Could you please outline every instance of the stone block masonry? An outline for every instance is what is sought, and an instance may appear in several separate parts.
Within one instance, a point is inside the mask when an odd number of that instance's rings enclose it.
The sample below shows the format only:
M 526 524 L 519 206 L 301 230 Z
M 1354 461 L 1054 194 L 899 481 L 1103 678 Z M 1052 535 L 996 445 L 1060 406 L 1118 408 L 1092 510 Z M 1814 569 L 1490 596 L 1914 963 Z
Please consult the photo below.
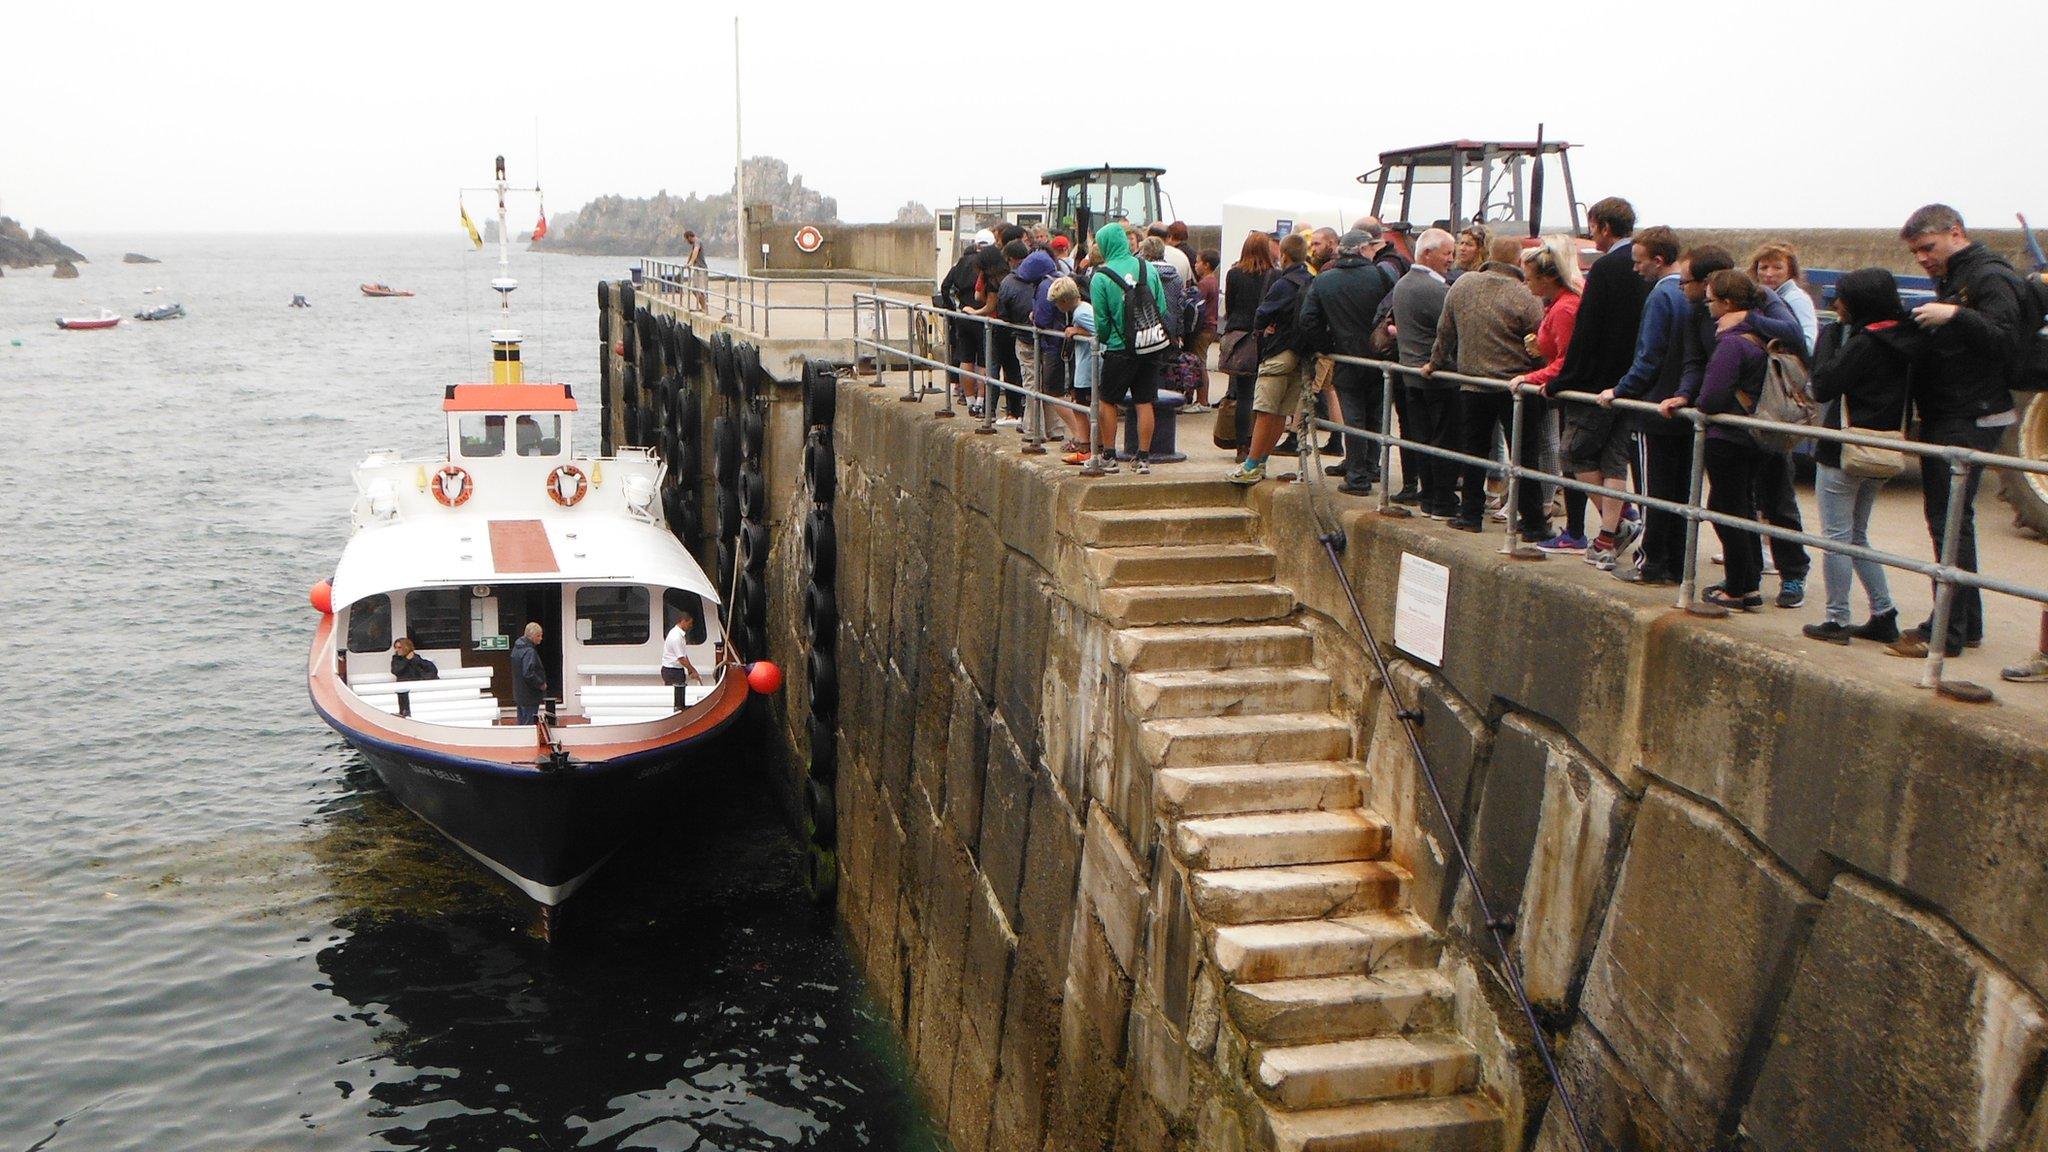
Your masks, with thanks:
M 1397 657 L 1391 694 L 1422 712 L 1422 744 L 1452 812 L 1445 826 L 1356 635 L 1302 487 L 1266 484 L 1248 493 L 1176 470 L 1088 482 L 882 390 L 842 380 L 837 403 L 840 914 L 879 1006 L 899 1027 L 938 1121 L 961 1151 L 1571 1148 L 1532 1044 L 1556 1050 L 1597 1147 L 1621 1149 L 2048 1149 L 2048 737 L 2011 712 L 1964 709 L 1906 687 L 1836 674 L 1801 651 L 1739 636 L 1494 554 L 1492 546 L 1348 510 L 1343 564 L 1381 638 L 1391 637 L 1399 557 L 1409 551 L 1450 567 L 1449 636 L 1442 667 Z M 1513 948 L 1546 1034 L 1529 1036 L 1502 985 L 1449 843 L 1464 836 L 1495 911 L 1514 914 Z M 770 644 L 794 645 L 796 603 L 772 583 Z M 787 771 L 801 770 L 804 733 L 777 715 Z M 789 485 L 770 444 L 770 504 Z

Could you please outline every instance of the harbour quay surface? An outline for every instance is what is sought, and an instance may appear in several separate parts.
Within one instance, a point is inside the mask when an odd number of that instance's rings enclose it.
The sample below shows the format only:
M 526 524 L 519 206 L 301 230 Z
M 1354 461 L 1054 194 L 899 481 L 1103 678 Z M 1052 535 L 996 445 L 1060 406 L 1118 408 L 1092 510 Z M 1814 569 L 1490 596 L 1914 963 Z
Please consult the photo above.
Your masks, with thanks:
M 2037 1071 L 2048 1044 L 2048 883 L 2048 716 L 2019 685 L 1982 708 L 1917 689 L 1909 662 L 1806 642 L 1782 614 L 1705 621 L 1575 563 L 1507 560 L 1497 541 L 1396 519 L 1307 483 L 1230 486 L 1183 418 L 1180 444 L 1199 462 L 1093 479 L 940 407 L 903 377 L 818 369 L 722 383 L 711 356 L 679 382 L 712 413 L 759 417 L 769 550 L 763 580 L 770 655 L 797 671 L 829 652 L 830 685 L 796 673 L 772 720 L 788 750 L 780 785 L 794 813 L 828 796 L 838 916 L 954 1148 L 1573 1148 L 1570 1128 L 1535 1052 L 1549 1046 L 1596 1147 L 2004 1148 L 2046 1123 Z M 1403 563 L 1440 564 L 1447 577 L 1441 654 L 1399 651 L 1380 682 L 1319 534 L 1343 538 L 1339 563 L 1382 642 L 1394 634 Z M 649 316 L 668 315 L 697 341 L 752 343 L 761 365 L 785 359 L 772 342 L 656 300 L 606 314 L 608 351 Z M 1544 1035 L 1533 1035 L 1507 992 L 1457 841 L 1508 936 Z M 833 525 L 829 627 L 818 628 L 817 514 Z M 622 404 L 632 361 L 618 354 L 606 396 Z M 819 442 L 829 443 L 830 500 L 818 501 Z

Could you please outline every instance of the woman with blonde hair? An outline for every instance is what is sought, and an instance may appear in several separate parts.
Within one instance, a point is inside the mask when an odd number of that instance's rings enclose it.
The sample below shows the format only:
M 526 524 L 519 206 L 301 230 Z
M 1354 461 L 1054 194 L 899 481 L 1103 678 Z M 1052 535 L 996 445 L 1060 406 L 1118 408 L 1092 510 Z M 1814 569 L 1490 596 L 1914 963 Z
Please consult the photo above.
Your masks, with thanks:
M 1452 267 L 1446 274 L 1446 282 L 1454 282 L 1463 272 L 1479 269 L 1490 257 L 1490 249 L 1495 238 L 1491 229 L 1486 225 L 1476 222 L 1467 226 L 1457 234 Z
M 1561 371 L 1574 331 L 1585 280 L 1578 258 L 1577 241 L 1572 236 L 1555 234 L 1543 237 L 1540 244 L 1522 249 L 1519 258 L 1527 289 L 1544 303 L 1544 315 L 1537 331 L 1528 338 L 1529 350 L 1544 363 L 1539 369 L 1514 377 L 1510 382 L 1515 388 L 1530 387 L 1543 394 Z M 1560 411 L 1543 411 L 1531 426 L 1538 433 L 1541 468 L 1554 474 L 1561 470 Z M 1568 525 L 1538 544 L 1546 552 L 1584 552 L 1584 536 L 1572 534 Z M 1546 505 L 1556 497 L 1556 484 L 1544 484 Z
M 1803 274 L 1796 247 L 1786 242 L 1772 240 L 1761 244 L 1751 255 L 1747 266 L 1749 275 L 1760 287 L 1775 293 L 1784 300 L 1798 320 L 1805 342 L 1805 352 L 1810 356 L 1816 348 L 1818 335 L 1817 315 L 1812 296 L 1802 285 Z

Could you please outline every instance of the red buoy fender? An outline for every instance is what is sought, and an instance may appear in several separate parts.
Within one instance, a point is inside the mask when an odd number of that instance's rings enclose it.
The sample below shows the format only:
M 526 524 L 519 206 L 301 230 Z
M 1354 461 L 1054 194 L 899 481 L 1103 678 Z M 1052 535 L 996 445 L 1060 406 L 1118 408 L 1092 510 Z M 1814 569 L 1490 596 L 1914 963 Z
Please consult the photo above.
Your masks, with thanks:
M 330 580 L 322 579 L 311 586 L 309 593 L 309 603 L 324 616 L 332 614 L 332 589 Z
M 781 689 L 783 682 L 783 674 L 779 667 L 771 661 L 761 660 L 747 666 L 747 679 L 749 686 L 754 692 L 765 695 L 773 694 Z

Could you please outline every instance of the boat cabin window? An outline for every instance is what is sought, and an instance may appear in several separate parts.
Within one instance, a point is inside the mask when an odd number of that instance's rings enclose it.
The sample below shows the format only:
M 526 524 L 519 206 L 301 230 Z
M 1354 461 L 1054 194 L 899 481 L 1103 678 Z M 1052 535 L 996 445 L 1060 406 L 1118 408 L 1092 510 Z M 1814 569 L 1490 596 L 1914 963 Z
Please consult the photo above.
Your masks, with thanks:
M 636 586 L 579 588 L 576 597 L 577 636 L 587 645 L 638 645 L 650 640 L 650 607 L 648 589 Z
M 505 415 L 472 413 L 461 415 L 459 423 L 460 455 L 472 458 L 496 457 L 502 455 L 505 449 Z
M 391 603 L 389 595 L 379 594 L 358 600 L 349 608 L 348 651 L 362 653 L 384 652 L 391 647 Z
M 701 598 L 698 594 L 678 589 L 665 589 L 663 597 L 663 617 L 662 630 L 664 637 L 674 625 L 683 611 L 689 612 L 694 622 L 693 627 L 687 635 L 688 643 L 701 644 L 706 640 L 707 626 Z
M 555 456 L 561 453 L 561 428 L 562 418 L 558 415 L 519 415 L 515 424 L 515 440 L 517 454 L 524 457 Z
M 462 612 L 460 589 L 454 588 L 412 590 L 406 594 L 407 635 L 420 649 L 453 649 L 462 647 L 465 621 Z

